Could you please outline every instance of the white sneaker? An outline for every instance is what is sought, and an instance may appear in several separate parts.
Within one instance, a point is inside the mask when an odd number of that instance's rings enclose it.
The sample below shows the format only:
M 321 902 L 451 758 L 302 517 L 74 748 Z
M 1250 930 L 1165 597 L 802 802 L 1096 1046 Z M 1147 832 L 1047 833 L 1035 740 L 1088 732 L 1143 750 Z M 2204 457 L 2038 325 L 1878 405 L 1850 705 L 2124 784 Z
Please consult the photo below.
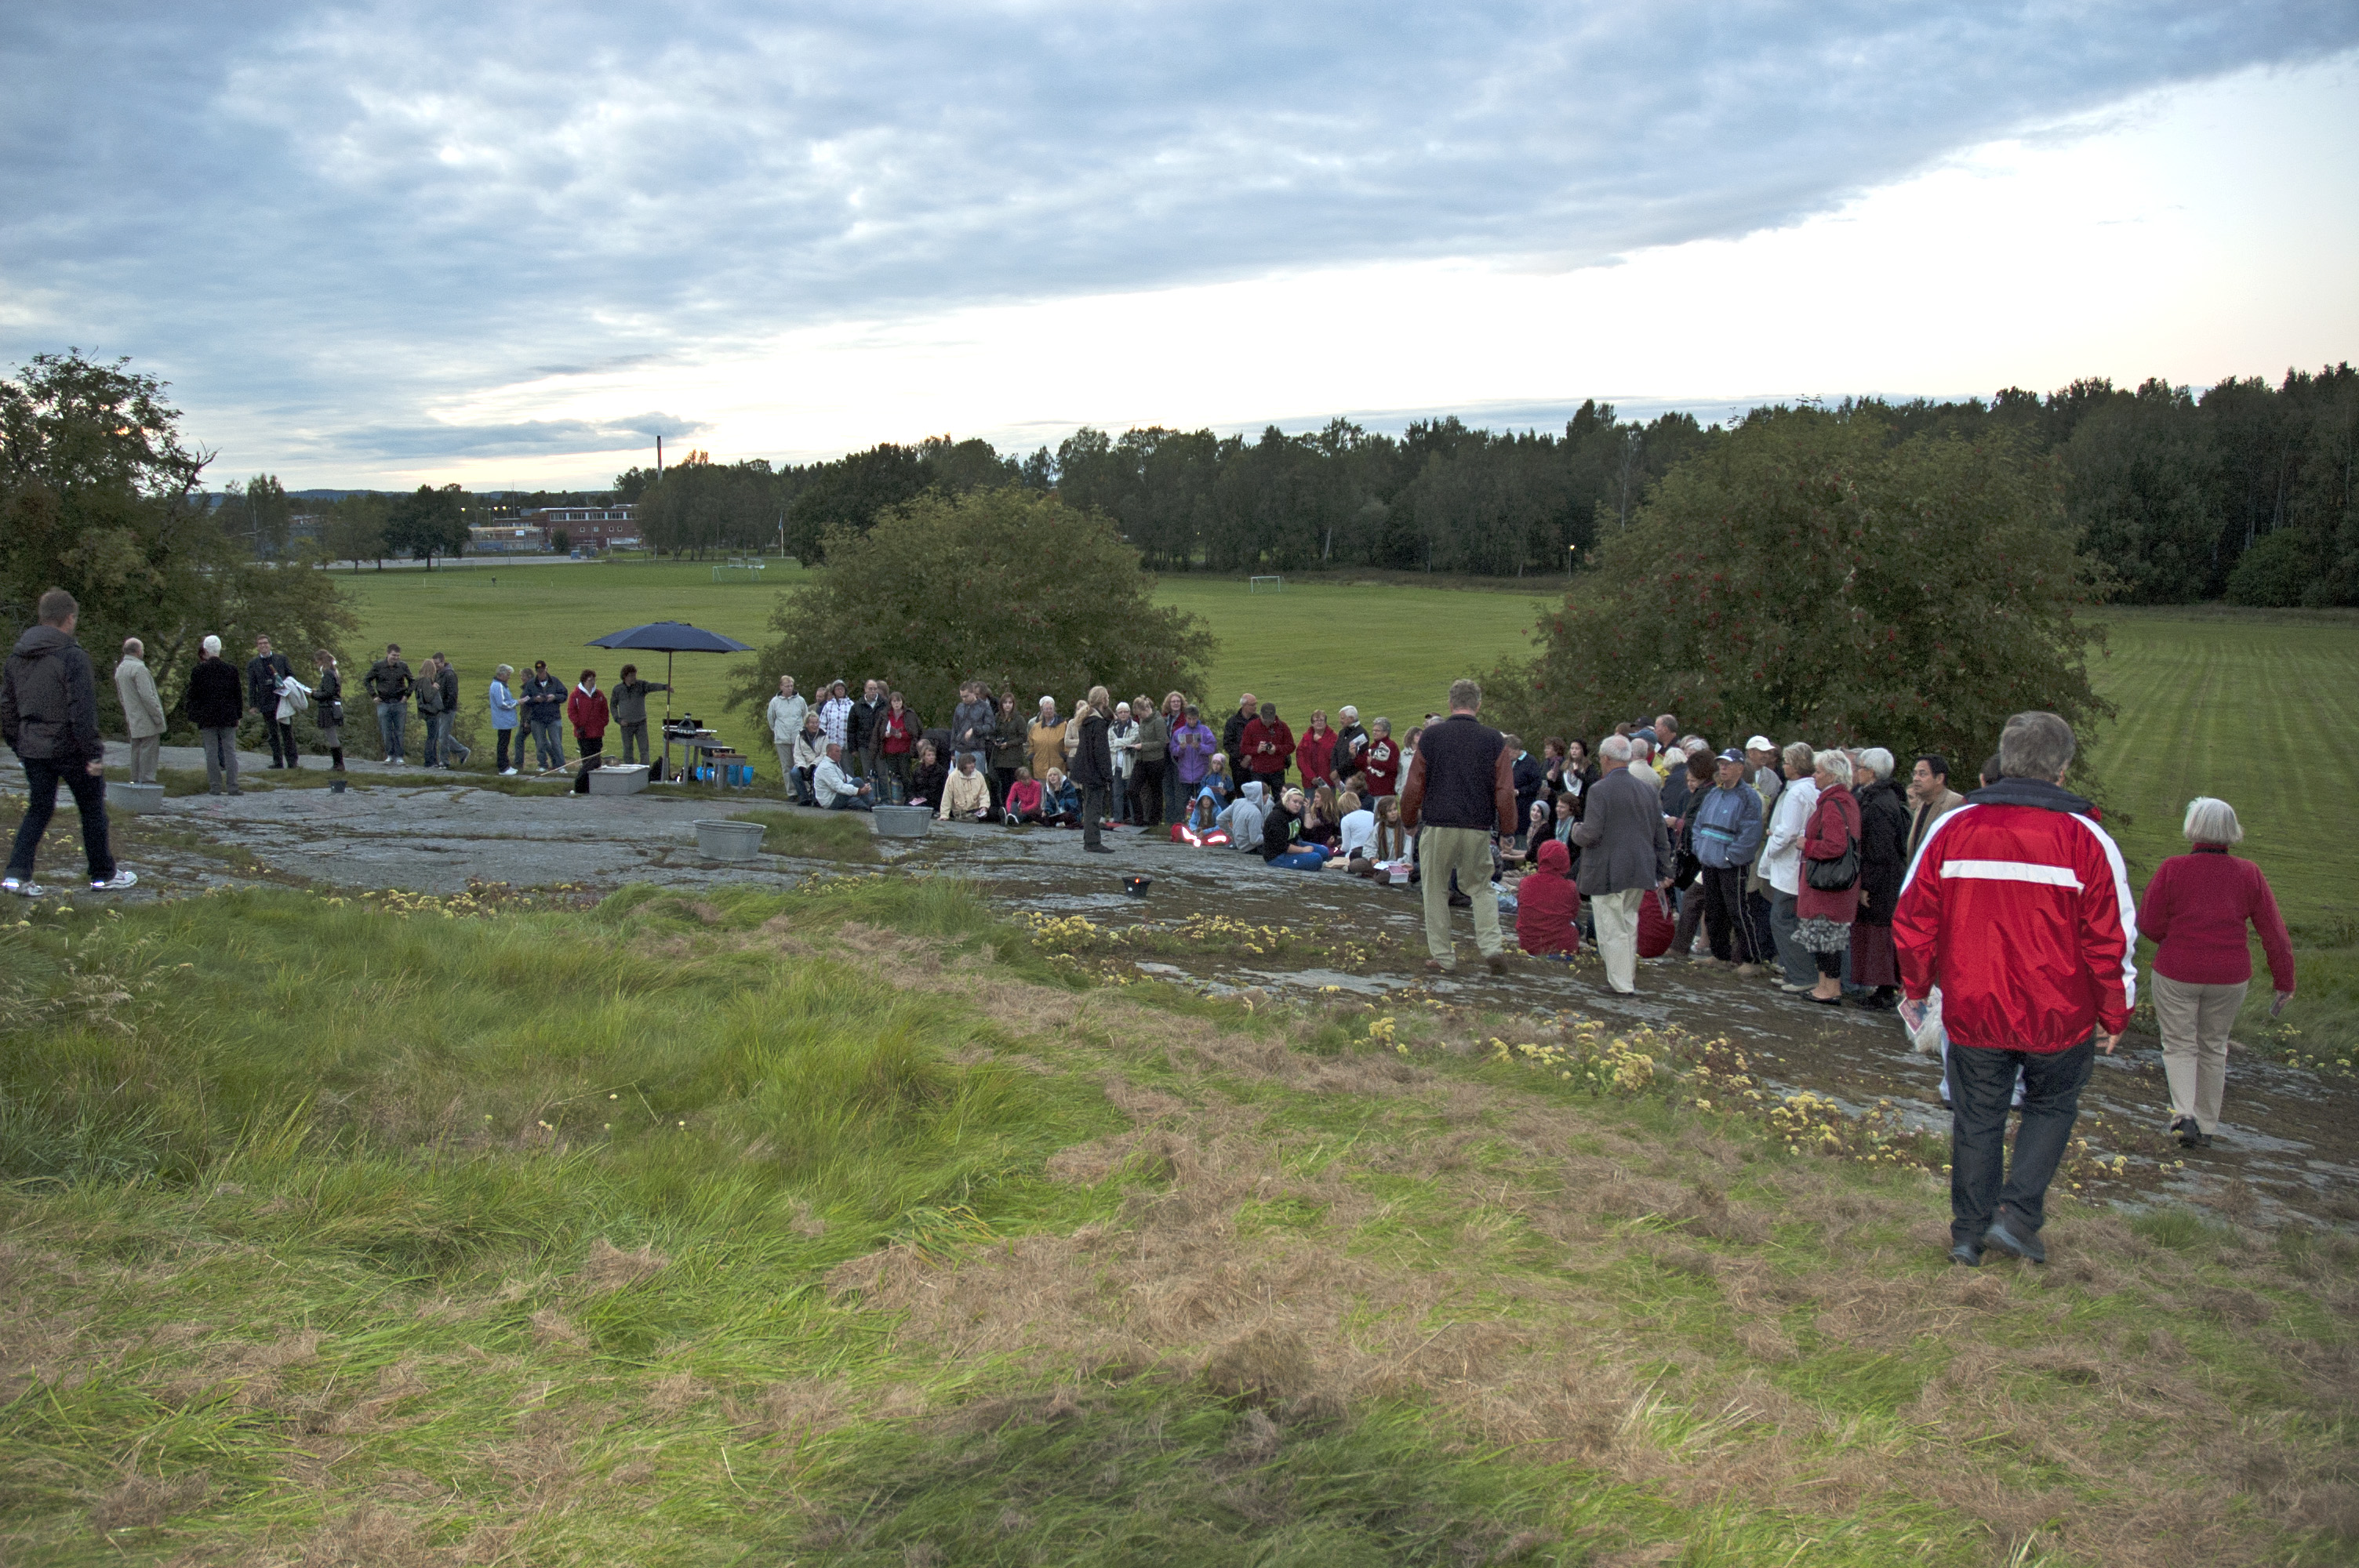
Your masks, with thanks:
M 106 892 L 125 890 L 135 886 L 138 880 L 136 872 L 119 868 L 113 877 L 104 881 L 92 881 L 90 885 L 92 892 Z
M 46 890 L 28 879 L 8 877 L 0 880 L 0 892 L 33 899 L 46 897 Z
M 503 769 L 500 776 L 518 776 L 519 770 L 513 768 Z

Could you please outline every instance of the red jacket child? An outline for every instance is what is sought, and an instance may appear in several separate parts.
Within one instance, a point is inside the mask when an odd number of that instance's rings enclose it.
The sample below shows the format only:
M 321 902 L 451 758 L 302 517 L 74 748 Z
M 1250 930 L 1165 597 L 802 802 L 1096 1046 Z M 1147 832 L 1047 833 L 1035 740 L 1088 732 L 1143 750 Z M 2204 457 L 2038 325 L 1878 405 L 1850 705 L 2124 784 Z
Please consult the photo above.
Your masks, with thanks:
M 1573 954 L 1579 950 L 1579 891 L 1571 877 L 1571 857 L 1565 843 L 1551 838 L 1540 844 L 1535 868 L 1517 883 L 1516 936 L 1522 951 L 1534 955 Z

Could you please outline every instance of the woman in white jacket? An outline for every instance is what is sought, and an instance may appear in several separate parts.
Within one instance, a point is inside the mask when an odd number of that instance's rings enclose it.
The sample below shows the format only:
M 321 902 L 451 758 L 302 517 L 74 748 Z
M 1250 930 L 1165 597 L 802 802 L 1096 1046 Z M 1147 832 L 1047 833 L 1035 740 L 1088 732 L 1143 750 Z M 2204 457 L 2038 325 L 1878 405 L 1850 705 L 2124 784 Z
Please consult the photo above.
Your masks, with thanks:
M 1776 799 L 1760 859 L 1761 874 L 1771 889 L 1771 931 L 1783 974 L 1780 988 L 1792 995 L 1813 989 L 1817 970 L 1813 957 L 1796 943 L 1797 904 L 1800 886 L 1802 842 L 1819 795 L 1813 773 L 1811 746 L 1797 741 L 1783 748 L 1781 768 L 1788 783 Z
M 1138 725 L 1133 715 L 1131 704 L 1125 701 L 1115 703 L 1108 734 L 1108 745 L 1116 782 L 1114 795 L 1121 819 L 1128 823 L 1132 818 L 1129 782 L 1134 770 L 1138 742 Z

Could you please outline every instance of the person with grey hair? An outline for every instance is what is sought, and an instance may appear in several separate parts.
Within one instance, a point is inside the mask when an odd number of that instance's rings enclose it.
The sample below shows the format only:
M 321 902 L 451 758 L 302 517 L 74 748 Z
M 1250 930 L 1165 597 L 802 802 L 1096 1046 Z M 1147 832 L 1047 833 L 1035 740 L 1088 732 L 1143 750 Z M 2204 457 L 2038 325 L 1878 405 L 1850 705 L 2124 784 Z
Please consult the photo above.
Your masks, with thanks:
M 1804 999 L 1823 1005 L 1839 1006 L 1843 999 L 1839 978 L 1851 944 L 1860 900 L 1859 853 L 1862 812 L 1852 787 L 1855 773 L 1850 757 L 1839 749 L 1814 752 L 1811 764 L 1817 794 L 1801 846 L 1802 873 L 1798 888 L 1796 941 L 1813 957 L 1817 980 Z
M 1906 844 L 1910 815 L 1902 793 L 1891 779 L 1896 761 L 1890 750 L 1874 746 L 1859 752 L 1856 797 L 1860 816 L 1860 908 L 1851 934 L 1849 979 L 1854 1000 L 1863 1007 L 1887 1011 L 1897 1006 L 1900 979 L 1890 925 L 1907 870 Z
M 2169 1098 L 2169 1131 L 2186 1147 L 2209 1148 L 2217 1133 L 2223 1104 L 2230 1033 L 2248 989 L 2252 971 L 2247 928 L 2258 930 L 2277 996 L 2271 1015 L 2280 1012 L 2295 993 L 2295 963 L 2288 931 L 2267 878 L 2256 864 L 2229 852 L 2245 837 L 2233 806 L 2215 797 L 2197 797 L 2190 803 L 2181 829 L 2192 852 L 2163 860 L 2147 885 L 2137 913 L 2138 927 L 2157 943 L 2152 982 Z
M 2071 726 L 2055 713 L 2025 712 L 2010 719 L 2000 738 L 2001 778 L 1937 821 L 1910 865 L 1893 926 L 1903 978 L 1902 1022 L 1914 1033 L 1928 1023 L 1927 1000 L 1939 986 L 1952 1116 L 1951 1259 L 1977 1267 L 1990 1247 L 2033 1262 L 2044 1262 L 2044 1197 L 2071 1141 L 2100 1035 L 2111 1054 L 2135 1009 L 2136 920 L 2122 856 L 2085 800 L 2061 787 L 2076 747 Z M 2009 1165 L 2006 1137 L 2009 1104 L 2018 1076 L 2024 1086 L 2022 1117 Z
M 1779 758 L 1787 783 L 1774 804 L 1761 858 L 1764 878 L 1770 887 L 1770 931 L 1784 977 L 1779 988 L 1790 996 L 1812 989 L 1816 978 L 1815 961 L 1797 939 L 1799 897 L 1802 878 L 1801 846 L 1819 795 L 1811 767 L 1813 750 L 1807 742 L 1796 741 L 1784 747 Z
M 1571 832 L 1572 844 L 1580 849 L 1578 876 L 1580 894 L 1590 903 L 1609 988 L 1621 995 L 1634 994 L 1640 901 L 1672 881 L 1673 861 L 1655 776 L 1639 763 L 1637 738 L 1614 734 L 1601 742 L 1602 776 L 1586 793 L 1586 810 Z
M 155 784 L 160 755 L 160 740 L 168 723 L 151 672 L 144 661 L 144 643 L 134 636 L 122 644 L 122 658 L 114 675 L 118 698 L 125 717 L 131 783 L 143 785 Z
M 190 673 L 183 701 L 190 721 L 197 729 L 207 769 L 209 794 L 240 795 L 236 731 L 244 713 L 245 691 L 239 673 L 222 657 L 223 643 L 219 635 L 208 634 L 201 640 L 199 661 Z

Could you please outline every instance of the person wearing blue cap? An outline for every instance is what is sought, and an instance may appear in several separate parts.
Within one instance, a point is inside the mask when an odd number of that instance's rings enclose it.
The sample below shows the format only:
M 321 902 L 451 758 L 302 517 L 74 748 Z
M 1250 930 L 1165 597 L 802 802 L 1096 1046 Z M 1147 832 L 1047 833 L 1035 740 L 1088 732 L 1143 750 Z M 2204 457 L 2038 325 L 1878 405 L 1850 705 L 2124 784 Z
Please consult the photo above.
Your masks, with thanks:
M 1708 936 L 1714 962 L 1738 964 L 1742 973 L 1756 973 L 1767 946 L 1756 927 L 1745 891 L 1747 874 L 1762 846 L 1765 824 L 1762 798 L 1747 781 L 1745 753 L 1731 748 L 1717 754 L 1713 784 L 1699 805 L 1691 805 L 1693 849 L 1702 868 L 1701 877 Z

